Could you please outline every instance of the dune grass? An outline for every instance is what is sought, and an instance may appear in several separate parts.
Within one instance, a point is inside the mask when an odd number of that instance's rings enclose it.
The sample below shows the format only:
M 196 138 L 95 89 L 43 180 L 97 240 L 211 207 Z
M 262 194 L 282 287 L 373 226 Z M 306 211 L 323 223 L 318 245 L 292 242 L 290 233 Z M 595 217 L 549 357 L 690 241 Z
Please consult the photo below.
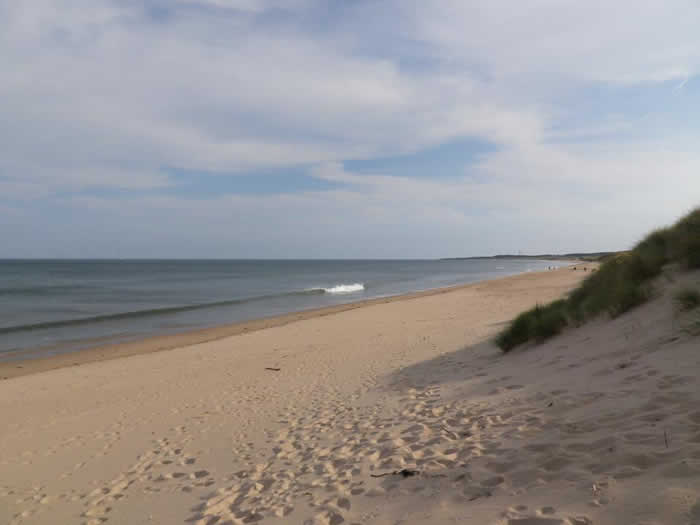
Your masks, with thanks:
M 674 297 L 681 311 L 690 311 L 700 306 L 700 291 L 690 287 L 679 290 L 674 296 Z
M 541 341 L 559 333 L 568 323 L 566 312 L 566 300 L 560 300 L 545 306 L 538 305 L 530 310 L 522 313 L 513 320 L 508 328 L 499 334 L 496 339 L 496 344 L 505 351 L 531 340 Z
M 597 271 L 593 273 L 565 299 L 544 306 L 540 305 L 517 316 L 495 339 L 496 344 L 505 352 L 528 341 L 542 341 L 560 332 L 567 326 L 573 323 L 580 324 L 593 317 L 603 313 L 616 317 L 647 301 L 652 295 L 651 280 L 662 272 L 665 265 L 674 262 L 687 269 L 700 268 L 700 207 L 681 219 L 673 226 L 652 232 L 631 250 L 606 258 Z

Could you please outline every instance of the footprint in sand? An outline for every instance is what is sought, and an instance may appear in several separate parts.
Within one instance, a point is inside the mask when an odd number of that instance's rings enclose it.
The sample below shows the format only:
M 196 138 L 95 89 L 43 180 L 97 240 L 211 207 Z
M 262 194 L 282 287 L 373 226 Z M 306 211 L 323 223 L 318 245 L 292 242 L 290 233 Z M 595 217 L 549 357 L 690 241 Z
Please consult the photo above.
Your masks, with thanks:
M 531 517 L 519 517 L 517 518 L 512 518 L 507 520 L 507 525 L 566 525 L 566 522 L 564 520 L 553 518 Z
M 698 500 L 693 507 L 691 507 L 689 511 L 689 515 L 692 521 L 691 523 L 695 524 L 696 523 L 700 523 L 700 500 Z
M 509 525 L 592 525 L 593 521 L 586 516 L 580 516 L 564 518 L 548 517 L 544 517 L 555 514 L 556 510 L 552 507 L 544 507 L 538 512 L 546 516 L 521 516 L 508 518 L 506 524 Z

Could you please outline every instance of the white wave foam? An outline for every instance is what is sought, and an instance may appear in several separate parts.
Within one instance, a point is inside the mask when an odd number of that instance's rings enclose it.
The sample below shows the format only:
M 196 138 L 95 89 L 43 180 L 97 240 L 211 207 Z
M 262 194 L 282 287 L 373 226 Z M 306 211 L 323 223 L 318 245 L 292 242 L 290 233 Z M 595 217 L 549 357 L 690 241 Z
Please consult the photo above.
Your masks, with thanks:
M 351 293 L 361 291 L 363 291 L 365 288 L 363 283 L 355 283 L 353 284 L 341 284 L 334 286 L 330 288 L 323 288 L 326 293 L 338 294 Z

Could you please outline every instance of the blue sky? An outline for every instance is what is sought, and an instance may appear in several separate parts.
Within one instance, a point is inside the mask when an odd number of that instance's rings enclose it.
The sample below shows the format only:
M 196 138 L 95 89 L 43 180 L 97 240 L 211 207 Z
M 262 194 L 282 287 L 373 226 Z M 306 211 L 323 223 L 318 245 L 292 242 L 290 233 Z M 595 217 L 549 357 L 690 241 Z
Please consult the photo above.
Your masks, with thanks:
M 0 1 L 0 115 L 0 257 L 433 257 L 517 252 L 559 252 L 626 248 L 651 228 L 669 222 L 700 202 L 700 5 L 690 0 L 593 2 L 555 0 L 471 2 L 402 0 L 335 2 L 308 0 L 63 0 Z

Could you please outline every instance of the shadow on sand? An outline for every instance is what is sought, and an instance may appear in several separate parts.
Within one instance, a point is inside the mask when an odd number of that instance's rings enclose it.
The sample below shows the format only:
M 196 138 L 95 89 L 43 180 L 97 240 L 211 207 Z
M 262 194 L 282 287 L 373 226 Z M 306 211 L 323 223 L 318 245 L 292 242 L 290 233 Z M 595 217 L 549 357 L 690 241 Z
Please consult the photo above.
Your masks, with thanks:
M 467 346 L 457 351 L 442 354 L 431 359 L 413 364 L 399 369 L 385 377 L 385 386 L 391 390 L 405 391 L 411 389 L 422 390 L 427 388 L 454 382 L 463 382 L 488 376 L 490 369 L 503 358 L 503 354 L 493 343 L 490 338 L 479 343 Z

